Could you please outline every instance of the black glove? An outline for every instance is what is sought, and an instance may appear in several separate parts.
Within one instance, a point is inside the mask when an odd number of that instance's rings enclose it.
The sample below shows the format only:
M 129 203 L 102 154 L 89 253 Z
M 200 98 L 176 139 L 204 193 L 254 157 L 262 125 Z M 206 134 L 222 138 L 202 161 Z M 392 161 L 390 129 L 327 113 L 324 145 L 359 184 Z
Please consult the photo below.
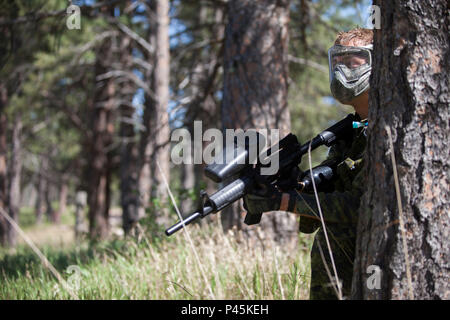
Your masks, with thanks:
M 259 215 L 265 212 L 282 210 L 280 211 L 293 211 L 295 206 L 296 196 L 295 190 L 283 193 L 272 185 L 260 179 L 256 179 L 254 185 L 244 197 L 244 207 L 250 215 Z
M 298 167 L 298 166 L 293 167 L 290 171 L 287 171 L 279 177 L 277 183 L 277 187 L 280 191 L 285 192 L 289 192 L 296 188 L 298 188 L 298 182 L 300 178 L 304 173 Z

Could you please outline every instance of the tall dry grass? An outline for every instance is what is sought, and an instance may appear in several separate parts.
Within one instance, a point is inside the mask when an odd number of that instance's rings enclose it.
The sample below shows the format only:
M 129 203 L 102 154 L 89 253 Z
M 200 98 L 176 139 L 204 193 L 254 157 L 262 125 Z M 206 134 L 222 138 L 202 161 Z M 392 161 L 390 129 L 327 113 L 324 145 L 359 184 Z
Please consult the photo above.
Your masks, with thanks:
M 192 250 L 180 232 L 170 238 L 150 238 L 144 235 L 138 239 L 118 240 L 91 246 L 86 243 L 70 248 L 56 248 L 49 246 L 41 248 L 47 258 L 63 276 L 79 299 L 255 299 L 308 299 L 310 273 L 309 252 L 311 238 L 299 237 L 299 246 L 295 249 L 277 245 L 273 242 L 257 243 L 249 243 L 238 233 L 223 234 L 221 226 L 215 225 L 202 226 L 198 225 L 188 226 L 202 269 L 195 260 Z M 14 252 L 0 253 L 0 299 L 71 299 L 70 295 L 27 248 L 20 248 Z

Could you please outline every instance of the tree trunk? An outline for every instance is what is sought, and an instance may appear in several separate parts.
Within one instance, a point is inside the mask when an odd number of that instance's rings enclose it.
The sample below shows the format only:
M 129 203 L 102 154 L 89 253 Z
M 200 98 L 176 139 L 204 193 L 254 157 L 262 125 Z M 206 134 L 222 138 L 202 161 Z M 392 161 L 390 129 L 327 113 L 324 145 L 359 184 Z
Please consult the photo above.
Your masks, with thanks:
M 191 197 L 190 197 L 188 192 L 194 189 L 195 187 L 195 183 L 194 164 L 184 164 L 181 169 L 181 174 L 182 186 L 183 190 L 188 194 L 185 194 L 180 204 L 180 208 L 181 212 L 187 214 L 185 213 L 191 212 L 194 208 L 193 209 L 194 204 Z
M 449 25 L 447 1 L 441 0 L 419 1 L 393 1 L 375 2 L 381 9 L 381 29 L 375 31 L 374 48 L 375 56 L 371 81 L 368 147 L 366 161 L 369 165 L 367 175 L 367 191 L 363 199 L 358 226 L 357 248 L 352 291 L 353 299 L 450 299 L 449 285 L 450 249 L 448 244 L 450 225 L 449 184 L 449 106 L 450 102 L 449 87 Z M 394 180 L 394 168 L 392 164 L 388 132 L 392 132 L 393 145 L 398 175 L 402 212 L 397 204 Z M 379 290 L 375 285 L 375 277 L 379 277 Z M 380 269 L 380 273 L 375 274 L 374 267 Z M 405 229 L 402 233 L 402 221 Z
M 110 178 L 111 174 L 111 156 L 108 150 L 111 146 L 113 138 L 114 130 L 115 97 L 116 87 L 114 78 L 108 78 L 97 82 L 93 105 L 90 107 L 93 120 L 93 135 L 91 146 L 89 164 L 89 190 L 88 194 L 89 216 L 89 227 L 90 237 L 101 239 L 106 238 L 109 232 L 109 223 L 108 225 L 109 211 Z M 98 51 L 95 66 L 95 73 L 97 77 L 105 74 L 109 69 L 114 60 L 114 52 L 111 39 L 106 39 L 100 47 Z
M 229 19 L 225 32 L 224 83 L 222 109 L 223 129 L 230 129 L 280 129 L 280 139 L 290 131 L 290 116 L 287 103 L 288 85 L 288 35 L 289 1 L 271 0 L 256 1 L 248 0 L 230 0 L 228 8 Z M 264 215 L 260 225 L 265 236 L 283 242 L 297 239 L 298 225 L 295 216 L 282 212 Z M 254 227 L 244 227 L 241 213 L 240 204 L 236 203 L 222 212 L 222 222 L 225 230 L 235 226 L 250 232 Z
M 52 217 L 52 222 L 58 224 L 61 222 L 61 216 L 65 213 L 67 209 L 67 205 L 68 189 L 69 188 L 68 181 L 68 177 L 67 177 L 63 174 L 61 178 L 60 185 L 58 200 L 59 204 L 58 206 L 58 210 L 54 210 Z
M 152 60 L 154 67 L 151 77 L 152 96 L 146 96 L 144 116 L 144 123 L 146 130 L 146 134 L 144 134 L 142 143 L 143 161 L 140 178 L 140 191 L 142 198 L 142 203 L 145 209 L 149 208 L 151 198 L 158 199 L 159 203 L 164 207 L 168 198 L 167 192 L 163 182 L 163 178 L 157 165 L 159 163 L 161 170 L 168 181 L 170 177 L 170 136 L 169 119 L 167 110 L 169 101 L 169 75 L 170 65 L 169 42 L 169 0 L 154 0 L 152 9 L 156 20 L 150 36 L 150 43 L 154 44 L 155 52 Z M 154 212 L 157 224 L 167 224 L 168 219 L 167 215 L 168 211 L 163 208 Z
M 13 220 L 18 221 L 19 212 L 20 208 L 20 201 L 21 193 L 20 184 L 22 169 L 23 158 L 22 153 L 21 135 L 22 129 L 22 121 L 18 115 L 14 122 L 14 126 L 12 136 L 12 140 L 11 159 L 9 171 L 9 214 Z M 10 228 L 8 236 L 10 246 L 15 246 L 17 241 L 17 235 L 15 229 Z
M 8 213 L 8 195 L 7 172 L 7 125 L 8 123 L 6 115 L 6 107 L 8 102 L 8 98 L 7 89 L 5 85 L 0 82 L 0 209 Z M 9 241 L 8 236 L 10 233 L 9 231 L 11 227 L 8 221 L 0 214 L 0 246 L 9 246 Z
M 75 201 L 75 236 L 76 240 L 77 240 L 81 239 L 82 235 L 87 232 L 87 229 L 85 221 L 85 210 L 87 203 L 87 193 L 84 191 L 78 191 L 76 192 Z
M 122 139 L 122 143 L 120 155 L 120 185 L 123 227 L 125 234 L 128 234 L 129 232 L 139 219 L 138 210 L 139 199 L 138 188 L 138 173 L 137 169 L 138 153 L 138 147 L 136 141 L 135 127 L 133 117 L 135 112 L 135 108 L 132 104 L 134 89 L 129 82 L 125 82 L 121 89 L 121 100 L 124 102 L 119 106 L 121 114 L 120 131 L 120 135 Z M 129 70 L 131 67 L 131 55 L 130 38 L 124 37 L 121 42 L 121 63 L 124 69 Z
M 54 214 L 54 209 L 52 205 L 52 201 L 54 198 L 52 197 L 53 193 L 52 183 L 48 180 L 47 179 L 47 183 L 45 185 L 46 189 L 44 191 L 44 198 L 46 211 L 45 211 L 48 221 L 52 222 Z
M 203 41 L 210 38 L 215 42 L 219 44 L 218 48 L 211 46 L 206 47 L 202 50 L 197 62 L 196 66 L 192 68 L 192 73 L 189 87 L 190 93 L 194 98 L 187 109 L 186 117 L 187 129 L 189 130 L 191 137 L 194 137 L 194 121 L 201 121 L 203 132 L 212 128 L 218 128 L 219 124 L 219 115 L 220 111 L 213 96 L 216 91 L 216 80 L 219 79 L 219 67 L 222 63 L 220 59 L 222 52 L 224 32 L 224 8 L 220 6 L 215 7 L 211 10 L 210 6 L 204 3 L 199 3 L 198 25 L 202 25 L 208 23 L 208 16 L 212 15 L 215 23 L 211 31 L 205 28 L 200 34 L 198 41 Z M 205 178 L 204 173 L 205 163 L 199 164 L 185 164 L 182 170 L 183 186 L 185 190 L 193 190 L 198 197 L 201 189 L 205 189 L 208 194 L 212 194 L 216 191 L 217 187 L 213 181 Z M 198 207 L 200 203 L 194 204 L 189 198 L 183 203 L 186 208 L 183 212 L 189 212 L 193 209 Z M 203 141 L 203 149 L 198 151 L 194 149 L 193 152 L 202 152 L 209 142 Z
M 48 174 L 48 159 L 45 155 L 41 160 L 39 166 L 38 180 L 37 193 L 37 199 L 35 209 L 36 223 L 41 224 L 44 213 L 47 212 L 47 200 L 46 202 L 47 196 L 47 185 L 48 183 L 46 175 Z

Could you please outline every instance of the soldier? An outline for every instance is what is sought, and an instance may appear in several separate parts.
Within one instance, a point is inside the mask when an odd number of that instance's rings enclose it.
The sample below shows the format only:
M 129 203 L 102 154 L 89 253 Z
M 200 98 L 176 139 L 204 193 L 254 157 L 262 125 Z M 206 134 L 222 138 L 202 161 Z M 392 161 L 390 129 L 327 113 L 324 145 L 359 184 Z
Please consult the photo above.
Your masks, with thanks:
M 319 192 L 318 195 L 332 251 L 343 296 L 350 296 L 352 277 L 359 203 L 364 190 L 363 174 L 361 170 L 363 166 L 363 156 L 366 144 L 366 126 L 368 113 L 369 79 L 371 70 L 372 54 L 373 30 L 358 28 L 347 32 L 338 33 L 334 46 L 328 51 L 330 76 L 330 88 L 334 97 L 342 103 L 353 106 L 356 118 L 360 121 L 361 127 L 354 129 L 352 138 L 345 141 L 340 141 L 329 149 L 328 158 L 321 164 L 337 163 L 336 178 L 327 190 L 332 192 Z M 244 205 L 248 212 L 287 211 L 300 215 L 300 232 L 307 233 L 312 233 L 319 229 L 315 237 L 311 255 L 311 282 L 310 299 L 335 299 L 337 295 L 328 275 L 334 276 L 322 226 L 318 213 L 315 196 L 307 193 L 298 193 L 294 191 L 285 193 L 275 192 L 262 194 L 257 191 L 244 197 Z

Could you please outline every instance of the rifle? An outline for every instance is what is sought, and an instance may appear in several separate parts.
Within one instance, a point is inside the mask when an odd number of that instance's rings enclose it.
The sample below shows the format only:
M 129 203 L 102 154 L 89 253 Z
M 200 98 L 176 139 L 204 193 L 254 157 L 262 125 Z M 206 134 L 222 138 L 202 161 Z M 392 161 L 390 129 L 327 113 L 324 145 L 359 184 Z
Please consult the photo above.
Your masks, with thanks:
M 313 179 L 317 186 L 326 184 L 333 179 L 334 171 L 333 166 L 319 166 L 314 168 L 312 177 L 307 173 L 301 181 L 295 181 L 286 186 L 285 182 L 287 177 L 291 176 L 294 169 L 300 164 L 302 156 L 307 153 L 310 145 L 312 150 L 323 145 L 329 147 L 338 141 L 351 136 L 355 117 L 353 113 L 322 132 L 301 146 L 296 136 L 290 133 L 267 151 L 268 158 L 278 150 L 279 164 L 278 171 L 273 175 L 261 176 L 261 169 L 265 166 L 259 162 L 255 165 L 248 164 L 236 161 L 245 157 L 248 161 L 249 155 L 248 146 L 244 147 L 235 145 L 233 150 L 223 150 L 223 157 L 230 151 L 233 155 L 233 160 L 221 164 L 215 163 L 208 165 L 205 169 L 205 175 L 216 182 L 232 181 L 209 197 L 202 189 L 200 194 L 202 201 L 201 208 L 164 231 L 169 236 L 198 219 L 222 210 L 234 202 L 245 196 L 257 181 L 267 183 L 273 186 L 280 186 L 284 183 L 283 188 L 295 188 L 299 190 L 306 190 L 311 187 Z M 263 212 L 254 214 L 247 213 L 244 222 L 249 225 L 259 223 Z

